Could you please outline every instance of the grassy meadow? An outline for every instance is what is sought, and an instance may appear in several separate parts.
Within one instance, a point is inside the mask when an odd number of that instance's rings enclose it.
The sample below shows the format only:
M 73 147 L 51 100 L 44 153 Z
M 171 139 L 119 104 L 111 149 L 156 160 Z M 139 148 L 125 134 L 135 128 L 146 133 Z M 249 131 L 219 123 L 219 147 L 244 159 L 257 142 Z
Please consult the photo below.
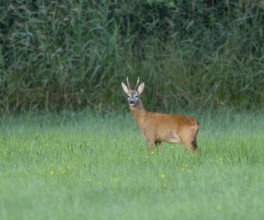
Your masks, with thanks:
M 194 155 L 179 145 L 171 145 L 165 144 L 163 155 L 156 151 L 148 155 L 144 140 L 130 114 L 104 116 L 87 111 L 77 113 L 66 112 L 55 115 L 51 114 L 36 115 L 28 113 L 14 117 L 5 116 L 1 119 L 0 134 L 0 220 L 22 219 L 134 219 L 230 219 L 235 220 L 262 219 L 264 215 L 263 203 L 264 191 L 264 145 L 263 127 L 264 121 L 263 113 L 235 113 L 231 111 L 226 112 L 194 114 L 201 124 L 198 140 L 200 151 L 198 155 Z

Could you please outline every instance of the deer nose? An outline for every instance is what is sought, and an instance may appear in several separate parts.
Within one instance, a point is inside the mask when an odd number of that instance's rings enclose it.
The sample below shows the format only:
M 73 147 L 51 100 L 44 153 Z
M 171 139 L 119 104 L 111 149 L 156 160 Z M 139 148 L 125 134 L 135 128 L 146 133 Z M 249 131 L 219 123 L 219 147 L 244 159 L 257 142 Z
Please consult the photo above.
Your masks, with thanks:
M 136 103 L 135 102 L 134 100 L 130 100 L 129 102 L 131 105 Z

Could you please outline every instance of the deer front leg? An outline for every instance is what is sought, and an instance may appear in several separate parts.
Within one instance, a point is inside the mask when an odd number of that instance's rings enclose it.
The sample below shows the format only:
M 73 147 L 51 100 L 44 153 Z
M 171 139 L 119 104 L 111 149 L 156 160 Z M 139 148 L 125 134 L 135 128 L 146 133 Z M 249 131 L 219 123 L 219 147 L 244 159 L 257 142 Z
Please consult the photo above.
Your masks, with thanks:
M 156 141 L 148 138 L 146 138 L 147 148 L 148 152 L 151 153 L 153 152 L 153 145 L 155 142 Z
M 152 153 L 153 151 L 153 143 L 151 142 L 147 142 L 147 149 L 149 153 Z
M 142 132 L 146 141 L 147 147 L 148 152 L 151 153 L 153 152 L 153 145 L 155 142 L 155 137 L 153 132 L 148 130 L 143 130 L 143 132 Z
M 160 153 L 162 153 L 163 149 L 162 150 L 162 145 L 160 141 L 156 141 L 155 144 L 158 148 Z

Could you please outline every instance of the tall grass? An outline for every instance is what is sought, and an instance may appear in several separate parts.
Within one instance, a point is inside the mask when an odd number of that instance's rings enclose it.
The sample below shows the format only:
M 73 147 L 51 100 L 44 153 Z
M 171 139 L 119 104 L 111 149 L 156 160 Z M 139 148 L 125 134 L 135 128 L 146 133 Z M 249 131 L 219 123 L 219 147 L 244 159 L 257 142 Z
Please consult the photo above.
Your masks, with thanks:
M 153 101 L 145 103 L 146 107 L 173 110 L 180 108 L 219 108 L 223 106 L 252 109 L 262 107 L 264 99 L 262 89 L 264 87 L 263 68 L 263 5 L 256 1 L 218 1 L 210 5 L 204 4 L 205 1 L 180 2 L 176 1 L 118 1 L 114 3 L 102 1 L 5 1 L 0 3 L 0 31 L 0 112 L 28 110 L 78 109 L 88 107 L 110 110 L 120 109 L 120 99 L 121 95 L 120 82 L 128 76 L 132 82 L 139 76 L 146 82 L 146 97 Z
M 262 128 L 264 118 L 262 114 L 226 112 L 225 113 L 196 115 L 201 123 L 201 131 L 198 138 L 200 152 L 196 157 L 179 145 L 165 145 L 163 155 L 156 151 L 152 155 L 148 155 L 144 141 L 131 115 L 105 117 L 89 112 L 74 113 L 67 112 L 59 115 L 42 115 L 26 114 L 15 117 L 6 117 L 1 120 L 0 135 L 0 219 L 127 219 L 241 219 L 260 219 L 264 216 L 263 207 L 263 158 L 264 154 Z

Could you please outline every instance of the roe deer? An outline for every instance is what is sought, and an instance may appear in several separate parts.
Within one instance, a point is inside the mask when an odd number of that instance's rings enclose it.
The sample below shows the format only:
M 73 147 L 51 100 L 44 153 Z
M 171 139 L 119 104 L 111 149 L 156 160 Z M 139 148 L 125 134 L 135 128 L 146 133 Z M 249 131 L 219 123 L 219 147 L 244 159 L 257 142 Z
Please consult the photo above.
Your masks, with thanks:
M 164 114 L 153 112 L 149 112 L 144 109 L 140 96 L 144 89 L 144 81 L 138 86 L 139 82 L 139 78 L 138 78 L 135 90 L 131 90 L 127 79 L 127 86 L 122 82 L 122 87 L 124 91 L 127 95 L 128 103 L 131 111 L 140 129 L 146 140 L 148 152 L 152 152 L 152 147 L 154 143 L 159 149 L 159 151 L 162 151 L 162 147 L 161 142 L 174 143 L 178 143 L 183 144 L 186 148 L 195 152 L 198 148 L 196 139 L 199 128 L 199 123 L 195 119 L 181 115 L 175 114 Z

